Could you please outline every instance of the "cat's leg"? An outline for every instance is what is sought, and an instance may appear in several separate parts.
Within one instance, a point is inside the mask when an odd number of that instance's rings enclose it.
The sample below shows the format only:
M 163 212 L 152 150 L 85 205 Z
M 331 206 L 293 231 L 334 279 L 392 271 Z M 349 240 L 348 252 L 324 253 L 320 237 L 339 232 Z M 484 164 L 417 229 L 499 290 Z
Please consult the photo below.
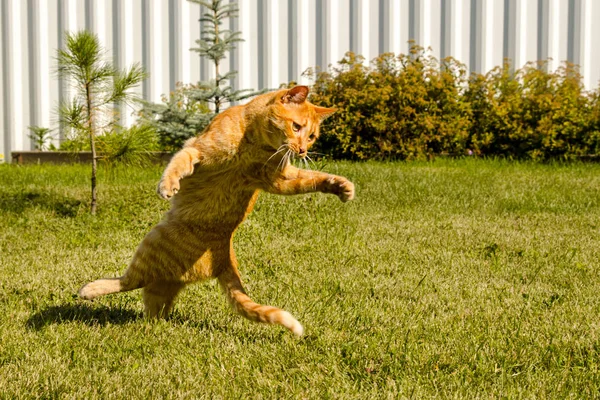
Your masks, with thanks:
M 288 195 L 300 194 L 312 192 L 319 192 L 335 194 L 344 202 L 353 200 L 355 191 L 354 184 L 344 177 L 325 173 L 318 171 L 312 171 L 300 169 L 293 166 L 289 165 L 273 180 L 266 185 L 265 190 L 272 193 Z
M 145 316 L 148 318 L 166 318 L 169 314 L 173 306 L 175 300 L 178 294 L 185 286 L 183 283 L 177 282 L 156 281 L 144 287 L 142 291 L 145 308 Z
M 194 170 L 194 165 L 200 161 L 200 153 L 198 149 L 189 145 L 188 147 L 185 147 L 174 155 L 167 166 L 162 176 L 157 188 L 157 192 L 159 196 L 165 199 L 169 199 L 179 191 L 180 185 L 179 181 L 185 177 L 191 175 Z
M 116 278 L 106 278 L 97 280 L 84 285 L 78 292 L 78 296 L 86 300 L 91 300 L 97 297 L 109 294 L 120 292 L 129 291 L 140 288 L 144 285 L 142 277 L 135 274 L 128 273 L 128 270 L 123 276 Z
M 231 265 L 221 271 L 218 277 L 219 282 L 233 308 L 240 314 L 246 318 L 256 322 L 282 325 L 291 331 L 297 336 L 302 336 L 304 331 L 302 325 L 288 312 L 275 307 L 257 304 L 248 297 L 244 290 L 236 267 Z
M 148 233 L 136 251 L 128 267 L 123 276 L 116 278 L 107 278 L 96 280 L 85 285 L 80 289 L 78 293 L 81 298 L 88 300 L 104 295 L 120 292 L 130 291 L 144 287 L 150 281 L 157 280 L 161 277 L 156 275 L 156 270 L 152 267 L 158 258 L 151 255 L 160 247 L 151 244 L 151 239 L 157 236 L 157 229 L 156 227 Z M 153 269 L 152 273 L 148 272 Z

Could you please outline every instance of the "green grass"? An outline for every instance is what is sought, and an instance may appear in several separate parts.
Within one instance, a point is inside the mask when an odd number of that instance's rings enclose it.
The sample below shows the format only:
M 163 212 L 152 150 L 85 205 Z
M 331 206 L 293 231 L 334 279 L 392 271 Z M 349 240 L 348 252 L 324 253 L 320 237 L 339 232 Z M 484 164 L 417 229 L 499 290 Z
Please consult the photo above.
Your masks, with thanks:
M 247 291 L 258 302 L 283 307 L 297 317 L 306 329 L 306 337 L 297 339 L 283 328 L 252 323 L 232 313 L 214 280 L 189 287 L 181 296 L 170 321 L 144 321 L 139 291 L 108 296 L 90 303 L 75 298 L 78 287 L 98 277 L 117 276 L 123 271 L 142 237 L 160 218 L 169 205 L 153 194 L 161 168 L 101 170 L 99 193 L 99 216 L 88 216 L 88 166 L 0 166 L 0 397 L 7 398 L 341 398 L 591 398 L 600 396 L 600 164 L 549 165 L 469 160 L 447 160 L 430 163 L 337 163 L 326 165 L 325 170 L 347 176 L 357 185 L 357 200 L 344 204 L 332 196 L 318 194 L 290 197 L 262 194 L 253 213 L 236 234 L 236 249 Z

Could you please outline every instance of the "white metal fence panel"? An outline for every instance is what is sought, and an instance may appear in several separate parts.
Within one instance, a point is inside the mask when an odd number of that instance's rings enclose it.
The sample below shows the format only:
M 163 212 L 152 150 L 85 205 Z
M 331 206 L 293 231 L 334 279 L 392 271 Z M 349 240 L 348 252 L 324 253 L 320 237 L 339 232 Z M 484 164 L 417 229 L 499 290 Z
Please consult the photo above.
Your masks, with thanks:
M 529 61 L 552 59 L 551 68 L 556 68 L 564 60 L 579 64 L 588 90 L 597 87 L 600 75 L 600 40 L 600 1 L 594 0 L 229 0 L 238 3 L 240 10 L 239 19 L 231 21 L 231 28 L 242 31 L 244 40 L 225 62 L 225 70 L 234 69 L 240 72 L 234 83 L 238 88 L 273 88 L 292 80 L 303 83 L 311 83 L 300 74 L 308 67 L 324 67 L 341 59 L 346 51 L 354 51 L 369 60 L 384 52 L 406 53 L 411 39 L 423 47 L 430 47 L 436 57 L 452 56 L 464 63 L 473 71 L 486 72 L 510 58 L 518 67 Z M 145 99 L 156 102 L 175 87 L 176 82 L 190 83 L 211 78 L 215 74 L 208 63 L 189 50 L 200 35 L 200 7 L 185 0 L 0 0 L 0 94 L 0 153 L 8 160 L 11 151 L 33 149 L 28 127 L 34 125 L 57 128 L 56 108 L 61 100 L 68 98 L 69 86 L 56 76 L 56 50 L 63 45 L 64 32 L 85 29 L 95 32 L 117 66 L 124 67 L 134 62 L 142 63 L 151 76 L 138 89 Z M 130 124 L 135 118 L 129 109 L 123 116 L 125 124 Z

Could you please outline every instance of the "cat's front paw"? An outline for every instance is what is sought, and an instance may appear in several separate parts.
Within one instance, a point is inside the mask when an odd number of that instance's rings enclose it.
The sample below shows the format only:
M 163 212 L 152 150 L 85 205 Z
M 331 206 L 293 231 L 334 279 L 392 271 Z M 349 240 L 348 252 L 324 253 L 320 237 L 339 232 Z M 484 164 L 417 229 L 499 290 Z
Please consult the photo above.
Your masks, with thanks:
M 179 191 L 180 187 L 179 183 L 179 179 L 172 177 L 163 177 L 159 183 L 157 189 L 157 194 L 162 198 L 166 200 L 170 199 L 172 197 Z
M 346 202 L 354 199 L 355 191 L 354 184 L 347 179 L 339 176 L 334 177 L 330 178 L 330 184 L 331 192 L 339 197 L 342 202 Z

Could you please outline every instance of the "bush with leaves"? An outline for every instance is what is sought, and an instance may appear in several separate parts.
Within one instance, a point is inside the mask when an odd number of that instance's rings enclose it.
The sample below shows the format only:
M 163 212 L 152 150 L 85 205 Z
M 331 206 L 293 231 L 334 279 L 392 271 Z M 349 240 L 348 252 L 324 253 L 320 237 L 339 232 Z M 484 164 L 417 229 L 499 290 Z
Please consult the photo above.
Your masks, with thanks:
M 312 101 L 319 105 L 339 108 L 338 112 L 324 122 L 319 147 L 321 151 L 337 158 L 360 159 L 426 159 L 441 153 L 464 153 L 471 124 L 469 104 L 464 101 L 460 91 L 467 83 L 466 67 L 450 57 L 440 62 L 420 47 L 413 46 L 409 54 L 396 56 L 390 53 L 384 54 L 373 60 L 369 66 L 365 66 L 361 57 L 348 53 L 332 71 L 321 72 L 307 71 L 306 75 L 315 80 L 311 97 Z
M 546 72 L 546 63 L 530 63 L 515 72 L 507 62 L 503 67 L 497 67 L 484 76 L 474 74 L 471 79 L 465 97 L 470 104 L 475 122 L 472 126 L 469 144 L 476 154 L 499 156 L 520 159 L 567 159 L 595 153 L 598 149 L 597 133 L 595 141 L 590 134 L 590 112 L 591 98 L 584 90 L 581 77 L 576 66 L 567 63 L 553 72 Z
M 335 158 L 358 159 L 420 159 L 447 153 L 456 155 L 465 154 L 536 160 L 581 158 L 600 154 L 600 88 L 592 92 L 585 92 L 577 66 L 566 64 L 552 72 L 548 72 L 546 63 L 531 63 L 516 71 L 512 70 L 509 64 L 494 69 L 485 75 L 474 74 L 467 78 L 466 67 L 451 58 L 438 61 L 417 45 L 412 47 L 408 55 L 383 54 L 366 66 L 361 57 L 349 53 L 332 69 L 320 73 L 309 69 L 306 74 L 315 80 L 311 100 L 320 105 L 338 108 L 338 112 L 324 122 L 319 147 L 320 151 Z
M 584 142 L 588 149 L 588 154 L 591 155 L 600 157 L 600 87 L 590 94 L 588 123 Z
M 169 97 L 162 95 L 162 104 L 146 103 L 140 112 L 141 120 L 155 130 L 158 136 L 158 142 L 160 149 L 164 151 L 175 152 L 179 150 L 187 139 L 203 131 L 210 122 L 214 115 L 205 102 L 191 95 L 196 93 L 199 88 L 195 85 L 178 83 L 176 89 L 169 94 Z
M 118 163 L 137 166 L 146 165 L 151 162 L 152 153 L 156 151 L 160 151 L 161 147 L 158 142 L 158 137 L 152 126 L 145 124 L 138 124 L 127 128 L 121 128 L 117 131 L 105 132 L 103 135 L 96 137 L 95 144 L 97 152 L 97 160 L 107 164 L 113 164 Z M 75 137 L 61 142 L 60 150 L 74 152 L 87 151 L 91 151 L 90 142 L 79 137 Z

